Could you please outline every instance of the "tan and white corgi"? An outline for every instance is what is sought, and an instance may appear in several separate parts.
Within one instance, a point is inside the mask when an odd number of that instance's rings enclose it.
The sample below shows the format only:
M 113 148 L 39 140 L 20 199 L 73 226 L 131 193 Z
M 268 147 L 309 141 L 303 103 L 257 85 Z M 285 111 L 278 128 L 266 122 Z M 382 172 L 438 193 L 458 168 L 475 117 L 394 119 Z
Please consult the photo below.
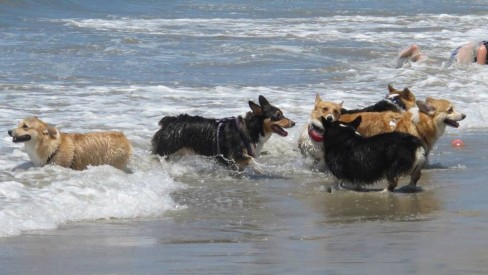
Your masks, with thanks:
M 323 116 L 327 121 L 332 122 L 337 121 L 341 115 L 342 103 L 336 103 L 328 101 L 323 101 L 318 93 L 316 95 L 314 107 L 310 115 L 309 122 L 304 127 L 298 141 L 298 146 L 304 156 L 309 156 L 313 158 L 320 169 L 325 166 L 324 158 L 323 131 L 321 119 Z
M 43 166 L 47 164 L 54 164 L 76 170 L 85 170 L 87 166 L 110 165 L 122 170 L 127 169 L 127 165 L 132 152 L 132 148 L 129 141 L 122 132 L 109 131 L 86 133 L 82 134 L 76 133 L 62 133 L 56 128 L 47 124 L 36 117 L 30 117 L 19 122 L 17 128 L 8 131 L 14 143 L 24 143 L 26 152 L 35 166 Z

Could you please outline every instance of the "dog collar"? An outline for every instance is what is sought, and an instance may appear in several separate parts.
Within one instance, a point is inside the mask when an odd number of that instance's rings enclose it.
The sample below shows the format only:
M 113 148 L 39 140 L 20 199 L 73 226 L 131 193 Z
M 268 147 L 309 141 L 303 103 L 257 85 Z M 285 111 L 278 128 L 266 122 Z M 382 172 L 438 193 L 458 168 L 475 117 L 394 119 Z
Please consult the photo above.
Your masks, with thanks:
M 405 105 L 401 100 L 399 95 L 396 95 L 392 96 L 387 96 L 387 99 L 394 104 L 399 107 L 400 107 L 401 110 L 406 110 L 406 106 Z
M 308 128 L 308 134 L 311 139 L 317 142 L 322 142 L 323 140 L 323 135 L 322 135 L 313 129 L 312 125 L 310 124 Z

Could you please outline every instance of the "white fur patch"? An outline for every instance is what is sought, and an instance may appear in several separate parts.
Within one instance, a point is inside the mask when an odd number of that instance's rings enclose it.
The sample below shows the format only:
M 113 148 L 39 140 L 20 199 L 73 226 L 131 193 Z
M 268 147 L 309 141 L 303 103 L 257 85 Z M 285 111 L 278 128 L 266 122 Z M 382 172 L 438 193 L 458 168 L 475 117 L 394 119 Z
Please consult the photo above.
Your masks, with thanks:
M 36 143 L 31 140 L 32 141 L 24 142 L 25 150 L 34 166 L 43 166 L 46 164 L 46 160 L 42 159 L 41 158 L 37 153 L 36 148 Z
M 258 142 L 256 144 L 255 152 L 254 152 L 256 156 L 259 156 L 261 151 L 263 147 L 266 142 L 272 135 L 271 133 L 268 133 L 264 136 L 260 135 L 259 138 Z
M 397 125 L 397 124 L 395 120 L 391 120 L 389 123 L 389 126 L 393 127 L 392 128 L 392 129 L 396 129 Z
M 409 111 L 412 115 L 412 121 L 414 124 L 418 124 L 419 120 L 420 120 L 419 109 L 418 107 L 412 107 Z
M 412 167 L 417 167 L 419 165 L 423 165 L 423 164 L 426 160 L 426 153 L 424 147 L 420 146 L 416 151 L 415 155 L 415 159 L 414 166 Z

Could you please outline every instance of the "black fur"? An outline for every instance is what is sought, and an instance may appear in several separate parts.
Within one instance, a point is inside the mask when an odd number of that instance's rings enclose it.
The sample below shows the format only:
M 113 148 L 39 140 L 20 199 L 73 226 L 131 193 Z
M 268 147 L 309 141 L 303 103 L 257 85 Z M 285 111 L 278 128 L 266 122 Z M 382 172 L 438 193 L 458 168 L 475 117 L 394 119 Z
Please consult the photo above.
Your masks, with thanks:
M 353 114 L 363 112 L 382 112 L 386 111 L 401 112 L 405 110 L 405 107 L 401 101 L 402 100 L 394 100 L 398 98 L 394 98 L 393 100 L 391 99 L 384 99 L 380 101 L 373 105 L 360 109 L 355 109 L 349 110 L 342 108 L 341 110 L 341 114 Z
M 422 143 L 417 137 L 406 133 L 394 132 L 382 134 L 370 137 L 363 137 L 356 133 L 355 129 L 361 122 L 361 116 L 349 124 L 337 121 L 332 123 L 322 118 L 322 122 L 324 127 L 324 133 L 323 137 L 325 150 L 325 161 L 331 173 L 340 180 L 345 180 L 357 186 L 372 184 L 386 177 L 389 183 L 388 190 L 392 191 L 396 187 L 399 176 L 410 174 L 411 176 L 410 186 L 415 187 L 417 182 L 420 177 L 420 169 L 425 159 L 425 151 L 420 151 L 424 153 L 420 159 L 416 159 L 418 150 L 423 150 Z
M 168 156 L 173 154 L 183 148 L 190 149 L 196 154 L 207 156 L 216 156 L 227 164 L 232 166 L 236 163 L 247 161 L 255 155 L 254 150 L 256 146 L 265 135 L 264 128 L 264 121 L 269 118 L 272 121 L 277 121 L 285 118 L 277 107 L 271 105 L 263 96 L 259 96 L 259 105 L 251 101 L 248 102 L 253 112 L 248 112 L 245 117 L 239 116 L 236 118 L 214 119 L 184 114 L 176 116 L 167 116 L 162 118 L 159 123 L 160 128 L 155 134 L 152 139 L 152 153 L 164 156 Z M 286 131 L 276 126 L 281 130 L 283 134 L 287 134 Z M 295 123 L 290 121 L 292 127 Z

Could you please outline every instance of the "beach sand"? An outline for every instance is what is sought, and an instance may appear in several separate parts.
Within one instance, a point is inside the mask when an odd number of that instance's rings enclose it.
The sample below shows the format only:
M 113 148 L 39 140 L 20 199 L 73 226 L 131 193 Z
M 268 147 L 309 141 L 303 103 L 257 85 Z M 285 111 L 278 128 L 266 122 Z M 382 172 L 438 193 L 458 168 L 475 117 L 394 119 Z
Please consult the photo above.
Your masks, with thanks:
M 485 233 L 488 227 L 487 168 L 488 132 L 469 130 L 458 135 L 446 134 L 440 139 L 431 157 L 432 167 L 424 170 L 419 183 L 424 191 L 414 194 L 342 191 L 331 193 L 326 192 L 330 179 L 318 173 L 306 175 L 291 172 L 284 175 L 237 179 L 231 177 L 216 179 L 202 174 L 202 180 L 185 182 L 190 187 L 173 193 L 174 201 L 187 208 L 167 213 L 162 216 L 144 219 L 106 220 L 71 223 L 54 230 L 27 232 L 19 236 L 0 239 L 0 273 L 5 274 L 275 274 L 281 273 L 360 274 L 454 274 L 485 273 L 488 267 L 488 240 Z M 465 143 L 464 148 L 452 148 L 451 140 L 461 138 Z

